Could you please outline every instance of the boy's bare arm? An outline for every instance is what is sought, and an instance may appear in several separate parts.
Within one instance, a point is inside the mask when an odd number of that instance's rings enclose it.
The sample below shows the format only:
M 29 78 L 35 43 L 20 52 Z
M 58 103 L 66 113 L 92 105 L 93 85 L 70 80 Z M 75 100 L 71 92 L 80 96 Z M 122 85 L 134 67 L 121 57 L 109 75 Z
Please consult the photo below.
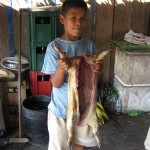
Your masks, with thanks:
M 70 62 L 68 58 L 61 58 L 63 59 L 59 59 L 57 60 L 58 66 L 58 67 L 55 74 L 51 75 L 51 80 L 52 86 L 57 88 L 61 86 L 64 81 L 65 75 L 66 70 L 70 67 Z
M 51 75 L 51 80 L 52 86 L 57 88 L 61 86 L 64 80 L 65 74 L 65 70 L 62 69 L 58 67 L 55 74 Z

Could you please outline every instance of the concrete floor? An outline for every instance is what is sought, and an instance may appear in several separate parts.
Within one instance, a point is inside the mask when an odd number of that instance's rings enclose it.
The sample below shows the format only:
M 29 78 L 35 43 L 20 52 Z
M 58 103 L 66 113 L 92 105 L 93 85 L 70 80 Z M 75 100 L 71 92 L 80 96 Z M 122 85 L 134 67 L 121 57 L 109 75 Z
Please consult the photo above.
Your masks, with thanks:
M 101 146 L 101 150 L 145 150 L 144 145 L 144 141 L 146 137 L 148 129 L 150 125 L 150 113 L 144 113 L 144 115 L 130 118 L 128 118 L 124 115 L 118 115 L 120 116 L 113 115 L 109 115 L 110 120 L 103 125 L 100 129 L 101 137 L 101 142 L 102 142 Z M 10 139 L 17 136 L 17 131 L 15 130 L 8 133 L 3 137 L 0 138 L 0 150 L 47 150 L 47 145 L 33 145 L 29 143 L 22 144 L 10 143 L 9 142 Z M 93 148 L 84 148 L 87 150 L 98 150 L 97 146 Z

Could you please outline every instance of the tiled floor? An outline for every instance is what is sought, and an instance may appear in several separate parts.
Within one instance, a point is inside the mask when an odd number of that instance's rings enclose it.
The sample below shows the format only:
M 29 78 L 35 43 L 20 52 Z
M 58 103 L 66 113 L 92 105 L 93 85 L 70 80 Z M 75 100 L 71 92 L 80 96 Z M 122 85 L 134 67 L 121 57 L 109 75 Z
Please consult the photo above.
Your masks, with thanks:
M 110 120 L 103 125 L 100 129 L 102 145 L 101 143 L 101 150 L 145 150 L 144 145 L 144 141 L 146 137 L 148 129 L 150 125 L 150 113 L 145 113 L 144 115 L 136 117 L 128 118 L 124 115 L 120 115 L 118 116 L 114 115 L 110 115 Z M 23 144 L 9 143 L 9 140 L 13 137 L 17 136 L 17 131 L 12 131 L 12 133 L 10 133 L 4 138 L 0 138 L 0 150 L 47 150 L 47 145 L 33 145 L 29 143 Z M 98 150 L 97 146 L 93 148 L 84 148 L 87 150 Z

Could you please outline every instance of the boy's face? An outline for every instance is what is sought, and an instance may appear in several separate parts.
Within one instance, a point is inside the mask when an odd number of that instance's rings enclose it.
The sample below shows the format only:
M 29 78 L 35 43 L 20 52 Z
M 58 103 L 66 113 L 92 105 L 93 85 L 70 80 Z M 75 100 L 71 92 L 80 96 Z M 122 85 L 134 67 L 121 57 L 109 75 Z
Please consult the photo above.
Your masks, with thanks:
M 65 15 L 60 15 L 60 21 L 64 26 L 65 33 L 64 34 L 62 37 L 63 39 L 68 40 L 79 40 L 82 36 L 84 30 L 86 26 L 86 16 L 87 14 L 85 9 L 78 7 L 73 7 L 72 9 L 71 7 Z

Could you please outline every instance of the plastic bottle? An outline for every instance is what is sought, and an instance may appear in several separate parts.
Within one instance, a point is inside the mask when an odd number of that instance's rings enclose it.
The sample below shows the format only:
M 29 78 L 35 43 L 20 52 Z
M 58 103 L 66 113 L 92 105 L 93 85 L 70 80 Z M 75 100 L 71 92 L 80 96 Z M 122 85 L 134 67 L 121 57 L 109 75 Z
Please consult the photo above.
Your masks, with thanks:
M 0 130 L 0 136 L 1 138 L 4 134 L 4 131 Z
M 127 111 L 126 115 L 127 113 L 127 117 L 133 117 L 142 115 L 144 112 L 140 110 L 130 110 L 132 111 Z
M 117 99 L 115 103 L 115 107 L 114 110 L 115 108 L 115 113 L 120 114 L 122 111 L 122 103 L 120 99 Z

